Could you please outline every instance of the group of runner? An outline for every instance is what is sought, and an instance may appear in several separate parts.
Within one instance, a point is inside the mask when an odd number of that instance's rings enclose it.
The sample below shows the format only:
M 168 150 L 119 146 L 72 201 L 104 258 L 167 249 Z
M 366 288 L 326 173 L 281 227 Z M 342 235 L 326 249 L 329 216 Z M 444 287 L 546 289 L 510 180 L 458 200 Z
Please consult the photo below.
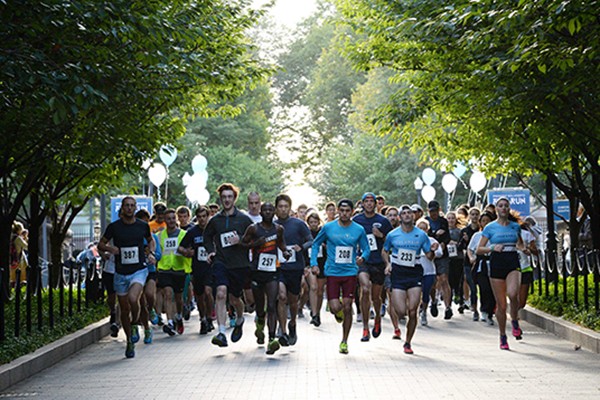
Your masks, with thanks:
M 125 356 L 135 357 L 135 343 L 140 340 L 139 326 L 144 326 L 144 343 L 152 343 L 152 330 L 148 323 L 161 324 L 163 331 L 170 336 L 184 333 L 183 319 L 189 318 L 193 293 L 199 314 L 201 336 L 217 329 L 211 341 L 215 346 L 228 347 L 226 335 L 228 316 L 232 327 L 231 342 L 238 342 L 243 335 L 244 313 L 256 311 L 254 333 L 258 344 L 266 344 L 266 353 L 272 355 L 283 346 L 293 346 L 298 340 L 296 319 L 306 302 L 310 305 L 312 325 L 320 326 L 324 290 L 327 294 L 327 309 L 343 327 L 339 353 L 348 354 L 348 339 L 353 320 L 353 303 L 357 301 L 357 312 L 363 325 L 362 342 L 381 336 L 381 321 L 387 307 L 394 329 L 393 339 L 401 339 L 399 320 L 407 319 L 403 349 L 406 354 L 413 354 L 412 342 L 418 322 L 426 326 L 428 309 L 432 316 L 438 316 L 438 295 L 444 305 L 444 319 L 452 319 L 452 298 L 459 304 L 458 311 L 471 310 L 474 322 L 480 319 L 492 325 L 495 314 L 498 324 L 501 349 L 509 349 L 506 332 L 507 309 L 511 318 L 512 335 L 519 341 L 522 337 L 517 312 L 525 304 L 528 286 L 532 279 L 529 255 L 537 252 L 535 241 L 511 211 L 509 200 L 502 198 L 483 212 L 465 205 L 443 216 L 438 201 L 427 203 L 427 217 L 420 205 L 385 206 L 385 198 L 367 191 L 356 204 L 350 198 L 326 204 L 324 224 L 318 211 L 302 205 L 293 212 L 291 198 L 285 194 L 278 195 L 273 202 L 263 202 L 255 191 L 248 196 L 248 211 L 241 211 L 235 206 L 240 191 L 234 184 L 224 183 L 217 189 L 220 205 L 200 206 L 195 211 L 195 224 L 191 224 L 191 211 L 185 206 L 170 210 L 162 203 L 155 204 L 153 218 L 144 210 L 136 211 L 136 199 L 129 196 L 122 199 L 120 218 L 107 227 L 97 247 L 107 259 L 103 280 L 108 286 L 112 336 L 117 336 L 119 327 L 118 311 L 127 342 Z M 481 300 L 481 317 L 477 308 L 478 296 Z

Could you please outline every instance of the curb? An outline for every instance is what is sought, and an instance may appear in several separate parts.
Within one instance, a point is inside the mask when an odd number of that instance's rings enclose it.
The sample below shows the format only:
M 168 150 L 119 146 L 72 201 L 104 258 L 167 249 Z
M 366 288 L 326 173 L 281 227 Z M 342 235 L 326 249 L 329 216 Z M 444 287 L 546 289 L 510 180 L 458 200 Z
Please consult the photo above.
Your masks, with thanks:
M 600 334 L 590 329 L 585 328 L 531 307 L 527 306 L 526 308 L 520 310 L 520 318 L 557 336 L 562 339 L 564 339 L 595 353 L 600 354 Z
M 0 366 L 0 392 L 15 384 L 34 375 L 43 370 L 72 355 L 87 346 L 98 341 L 102 338 L 110 333 L 109 316 L 102 320 L 86 327 L 38 349 L 32 353 L 23 356 L 7 364 Z

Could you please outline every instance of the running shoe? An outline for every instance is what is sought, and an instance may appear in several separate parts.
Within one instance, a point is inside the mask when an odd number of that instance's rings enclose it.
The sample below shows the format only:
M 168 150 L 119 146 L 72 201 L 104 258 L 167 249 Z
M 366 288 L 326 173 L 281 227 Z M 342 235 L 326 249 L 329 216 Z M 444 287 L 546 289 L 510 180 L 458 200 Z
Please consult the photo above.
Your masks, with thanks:
M 159 317 L 153 307 L 150 311 L 150 321 L 153 325 L 157 325 L 159 321 Z
M 158 320 L 157 325 L 159 326 L 163 326 L 164 324 L 164 322 L 161 315 L 158 315 Z
M 208 324 L 206 320 L 201 320 L 200 323 L 200 329 L 199 334 L 201 335 L 205 335 L 209 332 L 208 328 Z
M 370 340 L 370 336 L 369 331 L 368 329 L 363 329 L 363 335 L 361 339 L 362 342 L 366 342 Z
M 144 330 L 144 343 L 147 344 L 151 344 L 153 339 L 153 333 L 152 329 L 149 328 Z
M 137 325 L 132 325 L 131 328 L 131 339 L 132 343 L 136 343 L 139 342 L 140 338 L 139 329 Z
M 400 340 L 401 338 L 401 331 L 399 328 L 394 330 L 394 334 L 392 338 L 392 339 L 396 340 Z
M 493 326 L 494 325 L 493 314 L 489 314 L 487 319 L 487 323 L 489 326 Z
M 387 306 L 385 302 L 383 302 L 381 307 L 381 311 L 380 313 L 382 318 L 385 317 Z
M 305 317 L 303 310 L 300 308 L 299 307 L 297 317 L 301 319 L 304 319 Z
M 472 317 L 473 321 L 478 321 L 479 319 L 479 314 L 476 310 L 473 312 L 473 316 Z
M 482 311 L 480 319 L 481 322 L 487 322 L 488 317 L 488 313 Z
M 358 313 L 357 316 L 357 323 L 359 323 L 363 322 L 362 314 L 360 313 Z
M 438 311 L 437 302 L 435 301 L 433 301 L 430 307 L 430 310 L 431 314 L 434 318 L 438 316 L 439 312 Z
M 235 328 L 236 324 L 236 318 L 237 317 L 233 316 L 231 317 L 230 318 L 230 322 L 229 324 L 231 328 Z
M 424 326 L 428 325 L 427 315 L 426 310 L 421 310 L 420 313 L 420 322 L 422 326 Z
M 256 324 L 255 322 L 256 327 L 255 331 L 255 335 L 257 339 L 257 343 L 260 344 L 264 344 L 265 342 L 265 333 L 264 335 L 265 320 L 263 319 L 257 319 Z
M 125 354 L 126 358 L 134 358 L 135 356 L 135 344 L 132 342 L 131 341 L 127 341 L 126 349 Z
M 316 327 L 319 327 L 321 325 L 320 316 L 318 315 L 316 315 L 311 318 L 310 324 L 312 324 Z
M 169 334 L 167 335 L 172 336 L 176 335 L 176 333 L 175 329 L 172 324 L 168 323 L 163 325 L 163 332 Z
M 376 315 L 374 310 L 372 309 L 370 309 L 370 319 L 375 319 Z
M 270 355 L 274 354 L 277 350 L 279 350 L 281 346 L 278 340 L 276 338 L 271 340 L 270 340 L 268 345 L 267 347 L 266 354 Z
M 500 349 L 505 350 L 510 350 L 509 347 L 507 340 L 507 336 L 505 335 L 500 335 Z
M 342 354 L 348 354 L 348 344 L 345 342 L 341 342 L 339 348 L 339 352 Z
M 289 340 L 289 344 L 292 346 L 296 344 L 297 340 L 297 334 L 296 327 L 295 323 L 293 326 L 291 323 L 288 323 Z
M 175 325 L 177 333 L 181 335 L 182 334 L 184 333 L 184 326 L 183 319 L 179 319 L 175 321 Z
M 213 320 L 212 318 L 208 318 L 206 324 L 207 324 L 208 332 L 210 332 L 214 330 Z
M 405 354 L 410 354 L 410 355 L 414 354 L 413 349 L 412 351 L 411 344 L 409 343 L 405 343 L 403 346 L 403 350 Z
M 288 335 L 287 334 L 283 334 L 279 337 L 278 341 L 280 345 L 284 347 L 288 347 L 290 344 L 290 340 Z
M 467 307 L 463 304 L 461 304 L 458 308 L 459 315 L 460 314 L 464 314 L 464 311 Z
M 243 333 L 243 329 L 242 328 L 244 323 L 244 319 L 242 317 L 240 324 L 236 324 L 232 333 L 231 338 L 232 342 L 238 342 L 241 338 Z
M 110 330 L 111 332 L 110 336 L 115 338 L 118 337 L 119 327 L 117 323 L 113 322 L 110 326 Z
M 335 315 L 336 322 L 341 323 L 342 323 L 344 319 L 344 315 L 343 310 L 339 310 Z
M 381 326 L 381 321 L 376 321 L 372 330 L 372 334 L 374 338 L 375 338 L 379 337 L 382 331 Z
M 445 311 L 444 318 L 446 320 L 450 320 L 452 318 L 453 314 L 452 308 L 451 307 L 447 307 Z
M 191 314 L 191 306 L 186 304 L 186 305 L 183 306 L 183 319 L 187 321 L 189 321 Z
M 522 335 L 523 333 L 519 325 L 519 324 L 518 320 L 513 320 L 512 323 L 512 334 L 515 338 L 516 340 L 520 340 L 522 339 Z
M 227 347 L 228 345 L 226 337 L 223 333 L 220 333 L 218 334 L 212 338 L 211 343 L 220 347 Z

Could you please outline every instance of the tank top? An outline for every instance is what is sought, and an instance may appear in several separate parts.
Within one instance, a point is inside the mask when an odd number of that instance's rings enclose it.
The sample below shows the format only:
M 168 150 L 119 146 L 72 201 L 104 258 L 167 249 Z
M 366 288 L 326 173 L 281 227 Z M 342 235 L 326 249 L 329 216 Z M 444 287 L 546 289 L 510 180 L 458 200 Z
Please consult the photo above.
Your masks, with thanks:
M 254 270 L 265 272 L 276 272 L 279 267 L 279 263 L 277 249 L 277 226 L 273 225 L 271 229 L 267 230 L 260 223 L 256 223 L 256 236 L 265 238 L 266 242 L 259 247 L 253 249 L 252 260 L 252 266 Z

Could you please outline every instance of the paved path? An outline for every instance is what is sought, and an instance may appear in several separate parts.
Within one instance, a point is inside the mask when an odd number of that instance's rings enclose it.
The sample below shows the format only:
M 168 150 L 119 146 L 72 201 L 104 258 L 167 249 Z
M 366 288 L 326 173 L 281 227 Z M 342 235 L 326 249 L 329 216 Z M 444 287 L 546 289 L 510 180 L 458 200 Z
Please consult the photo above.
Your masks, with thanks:
M 299 320 L 298 330 L 299 340 L 295 346 L 283 348 L 273 356 L 266 356 L 264 346 L 256 345 L 253 330 L 252 316 L 246 315 L 245 333 L 239 343 L 230 343 L 228 348 L 218 348 L 210 344 L 210 336 L 199 336 L 196 316 L 186 323 L 186 331 L 182 336 L 168 337 L 156 329 L 154 343 L 150 345 L 137 344 L 135 359 L 124 359 L 124 336 L 115 339 L 108 337 L 35 376 L 0 393 L 0 398 L 85 399 L 283 399 L 389 399 L 393 398 L 428 399 L 585 399 L 600 398 L 600 356 L 587 351 L 574 349 L 574 345 L 523 322 L 524 340 L 519 342 L 509 339 L 511 352 L 499 350 L 497 328 L 471 321 L 471 314 L 467 313 L 448 320 L 430 318 L 429 327 L 418 327 L 413 343 L 414 356 L 403 355 L 401 341 L 393 340 L 389 319 L 385 317 L 382 336 L 367 343 L 360 342 L 361 326 L 354 322 L 349 343 L 349 355 L 338 354 L 338 345 L 341 338 L 341 328 L 331 315 L 324 314 L 322 327 L 316 328 L 309 324 L 307 319 Z

